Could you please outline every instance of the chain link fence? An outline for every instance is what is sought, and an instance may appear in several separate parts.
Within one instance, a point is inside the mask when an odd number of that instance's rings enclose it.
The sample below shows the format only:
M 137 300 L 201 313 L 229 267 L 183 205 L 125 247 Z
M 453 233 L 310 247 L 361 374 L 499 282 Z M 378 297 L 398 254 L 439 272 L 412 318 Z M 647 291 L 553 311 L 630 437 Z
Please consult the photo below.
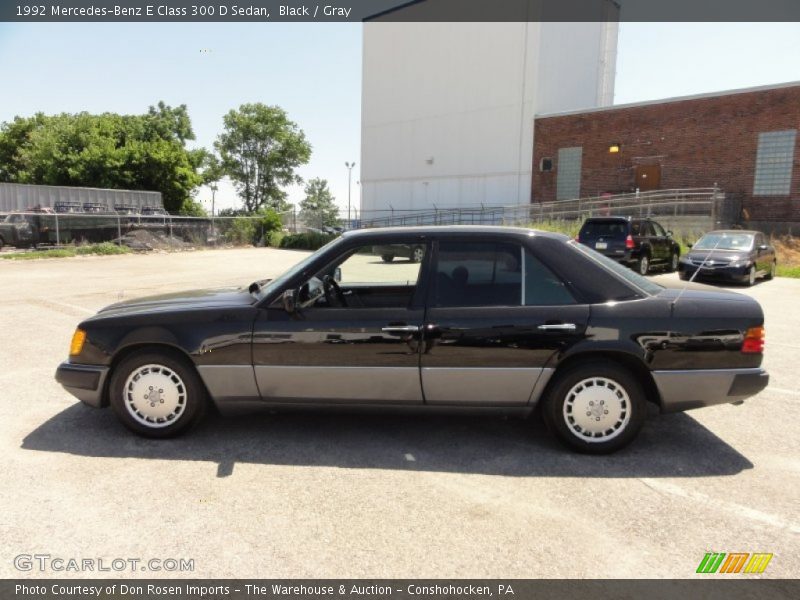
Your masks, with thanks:
M 140 250 L 159 249 L 180 249 L 194 247 L 213 247 L 233 245 L 276 245 L 281 235 L 308 230 L 295 210 L 279 213 L 283 229 L 275 233 L 263 217 L 255 216 L 215 217 L 187 217 L 165 214 L 154 214 L 91 212 L 18 211 L 0 214 L 0 248 L 27 248 L 43 246 L 58 247 L 73 244 L 86 244 L 110 242 Z

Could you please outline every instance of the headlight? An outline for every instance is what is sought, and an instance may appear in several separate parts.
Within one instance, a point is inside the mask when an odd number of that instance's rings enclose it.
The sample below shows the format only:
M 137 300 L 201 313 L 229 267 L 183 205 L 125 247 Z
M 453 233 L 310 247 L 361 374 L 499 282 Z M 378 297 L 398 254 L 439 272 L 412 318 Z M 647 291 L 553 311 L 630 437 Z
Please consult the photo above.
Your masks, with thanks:
M 86 332 L 80 329 L 76 329 L 72 337 L 69 354 L 71 356 L 75 356 L 80 354 L 83 348 L 85 342 L 86 336 Z

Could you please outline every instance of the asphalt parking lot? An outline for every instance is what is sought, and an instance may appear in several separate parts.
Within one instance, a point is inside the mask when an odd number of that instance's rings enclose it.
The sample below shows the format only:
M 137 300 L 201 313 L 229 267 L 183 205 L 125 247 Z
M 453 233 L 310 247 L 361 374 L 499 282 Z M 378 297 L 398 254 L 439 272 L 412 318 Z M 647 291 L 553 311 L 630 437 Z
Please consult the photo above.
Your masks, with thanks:
M 118 299 L 189 288 L 244 284 L 280 273 L 304 254 L 264 248 L 183 253 L 0 262 L 0 450 L 3 474 L 0 489 L 0 577 L 18 577 L 14 556 L 35 553 L 67 558 L 192 558 L 194 572 L 79 573 L 27 572 L 25 576 L 360 577 L 691 577 L 706 552 L 769 552 L 775 555 L 763 577 L 796 577 L 800 569 L 800 388 L 797 384 L 797 360 L 800 355 L 800 280 L 781 279 L 735 290 L 758 298 L 765 310 L 767 334 L 765 365 L 772 377 L 768 389 L 742 406 L 720 406 L 687 413 L 652 417 L 633 446 L 608 457 L 581 456 L 563 450 L 537 423 L 486 418 L 291 414 L 208 420 L 185 438 L 160 442 L 134 438 L 108 412 L 85 408 L 53 381 L 54 368 L 65 358 L 72 330 L 83 317 Z

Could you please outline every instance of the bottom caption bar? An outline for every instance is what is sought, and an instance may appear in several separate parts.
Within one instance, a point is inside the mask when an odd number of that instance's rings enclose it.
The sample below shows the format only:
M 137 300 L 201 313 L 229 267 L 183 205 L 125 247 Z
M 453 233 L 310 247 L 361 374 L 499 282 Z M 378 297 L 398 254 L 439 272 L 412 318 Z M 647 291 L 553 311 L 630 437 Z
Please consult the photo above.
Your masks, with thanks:
M 113 600 L 247 600 L 266 598 L 287 600 L 326 599 L 338 600 L 373 599 L 473 599 L 482 598 L 554 600 L 589 596 L 592 600 L 611 598 L 616 600 L 645 598 L 649 600 L 680 598 L 684 600 L 699 598 L 706 600 L 767 599 L 800 598 L 800 580 L 725 580 L 721 579 L 701 580 L 524 580 L 520 579 L 452 580 L 441 579 L 427 580 L 188 580 L 111 580 L 14 580 L 0 580 L 0 599 L 5 600 L 84 600 L 88 599 Z

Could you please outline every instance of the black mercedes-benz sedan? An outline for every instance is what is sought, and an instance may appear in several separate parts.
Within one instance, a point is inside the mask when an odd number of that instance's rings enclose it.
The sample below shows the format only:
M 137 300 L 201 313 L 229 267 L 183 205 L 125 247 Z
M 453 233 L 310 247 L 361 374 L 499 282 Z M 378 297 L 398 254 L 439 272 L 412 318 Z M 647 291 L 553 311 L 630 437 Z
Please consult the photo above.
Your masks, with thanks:
M 198 422 L 211 402 L 222 414 L 261 409 L 323 408 L 493 412 L 526 416 L 540 409 L 552 432 L 575 450 L 596 453 L 611 452 L 629 443 L 641 428 L 650 402 L 667 412 L 741 401 L 766 387 L 769 375 L 761 368 L 764 343 L 763 312 L 756 300 L 733 292 L 664 288 L 565 236 L 521 228 L 452 226 L 363 230 L 345 233 L 274 280 L 260 281 L 239 289 L 205 290 L 151 297 L 113 304 L 80 324 L 73 337 L 68 361 L 59 366 L 55 377 L 65 388 L 89 406 L 111 406 L 123 424 L 138 434 L 160 438 L 182 433 Z M 422 247 L 421 261 L 384 262 L 372 248 Z

